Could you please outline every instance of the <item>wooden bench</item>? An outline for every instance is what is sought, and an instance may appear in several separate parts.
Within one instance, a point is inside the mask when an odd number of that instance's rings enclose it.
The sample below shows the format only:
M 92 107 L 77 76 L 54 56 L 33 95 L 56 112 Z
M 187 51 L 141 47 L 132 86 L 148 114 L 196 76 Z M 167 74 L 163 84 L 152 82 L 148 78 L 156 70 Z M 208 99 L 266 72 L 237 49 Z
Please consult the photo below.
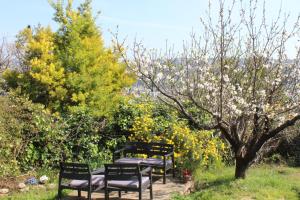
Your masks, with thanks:
M 163 183 L 166 184 L 166 174 L 168 170 L 172 169 L 173 177 L 175 177 L 175 173 L 174 168 L 175 168 L 174 159 L 174 149 L 173 145 L 169 144 L 161 143 L 156 143 L 136 142 L 127 142 L 124 147 L 114 152 L 113 157 L 113 161 L 116 163 L 140 164 L 141 164 L 150 166 L 154 168 L 162 169 L 163 173 Z M 147 155 L 147 158 L 133 157 L 137 155 Z

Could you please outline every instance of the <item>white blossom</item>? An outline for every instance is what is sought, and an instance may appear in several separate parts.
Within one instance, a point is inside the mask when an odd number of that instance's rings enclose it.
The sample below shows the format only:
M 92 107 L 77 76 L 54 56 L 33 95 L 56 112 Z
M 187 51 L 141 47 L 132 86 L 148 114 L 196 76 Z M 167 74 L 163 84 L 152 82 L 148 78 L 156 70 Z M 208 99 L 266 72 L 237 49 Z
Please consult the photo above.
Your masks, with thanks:
M 159 81 L 163 78 L 163 74 L 164 73 L 160 72 L 156 75 L 156 80 Z
M 227 74 L 223 76 L 224 83 L 225 82 L 229 82 L 229 78 Z

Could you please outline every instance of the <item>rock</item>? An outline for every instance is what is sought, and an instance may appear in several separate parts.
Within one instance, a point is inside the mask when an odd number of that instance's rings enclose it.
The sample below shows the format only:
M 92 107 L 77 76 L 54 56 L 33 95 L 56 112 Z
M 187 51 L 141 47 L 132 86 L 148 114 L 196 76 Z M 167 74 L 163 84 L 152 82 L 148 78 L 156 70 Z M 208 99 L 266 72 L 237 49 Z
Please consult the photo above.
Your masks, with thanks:
M 44 175 L 40 177 L 39 181 L 41 184 L 45 184 L 49 179 L 46 175 Z
M 38 185 L 36 187 L 41 189 L 45 189 L 47 188 L 43 185 Z
M 32 177 L 28 178 L 25 182 L 25 184 L 30 185 L 37 185 L 38 184 L 38 180 L 34 177 Z
M 5 194 L 9 193 L 9 189 L 7 188 L 3 188 L 1 189 L 0 190 L 0 194 Z
M 49 184 L 48 187 L 49 189 L 53 189 L 56 188 L 56 185 L 53 183 Z
M 184 185 L 184 189 L 183 194 L 185 195 L 189 194 L 194 191 L 194 182 L 193 181 L 189 181 Z
M 21 192 L 28 192 L 29 191 L 29 187 L 26 187 L 18 190 Z
M 18 185 L 18 189 L 22 189 L 26 187 L 27 186 L 23 183 L 19 183 Z

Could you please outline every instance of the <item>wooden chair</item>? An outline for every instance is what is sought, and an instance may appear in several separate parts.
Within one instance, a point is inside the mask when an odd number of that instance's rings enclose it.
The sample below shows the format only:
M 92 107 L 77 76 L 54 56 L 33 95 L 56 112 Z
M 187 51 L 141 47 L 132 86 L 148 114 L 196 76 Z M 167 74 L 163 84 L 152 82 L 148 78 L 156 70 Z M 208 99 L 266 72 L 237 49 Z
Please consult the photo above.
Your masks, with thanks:
M 142 198 L 142 191 L 148 189 L 150 190 L 150 199 L 153 199 L 152 186 L 152 168 L 147 166 L 143 166 L 138 164 L 113 164 L 105 164 L 105 179 L 104 183 L 105 187 L 104 186 L 105 194 L 105 200 L 109 200 L 109 192 L 114 191 L 118 191 L 119 195 L 119 198 L 121 198 L 121 192 L 123 191 L 127 192 L 128 191 L 135 191 L 139 193 L 139 200 L 143 199 Z M 140 168 L 144 167 L 144 169 Z
M 87 191 L 88 195 L 88 199 L 91 200 L 91 193 L 97 191 L 102 190 L 104 187 L 104 175 L 97 175 L 91 172 L 88 164 L 76 163 L 60 163 L 59 183 L 58 186 L 58 194 L 57 199 L 61 200 L 62 196 L 62 190 L 66 189 L 77 190 L 78 192 L 78 197 L 81 197 L 81 191 Z

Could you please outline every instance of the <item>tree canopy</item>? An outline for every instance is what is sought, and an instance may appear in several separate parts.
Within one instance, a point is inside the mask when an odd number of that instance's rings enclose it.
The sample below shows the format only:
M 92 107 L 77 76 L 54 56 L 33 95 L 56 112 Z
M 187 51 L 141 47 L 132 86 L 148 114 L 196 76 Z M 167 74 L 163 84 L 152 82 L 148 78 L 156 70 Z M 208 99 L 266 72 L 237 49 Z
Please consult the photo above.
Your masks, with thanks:
M 49 1 L 55 11 L 54 20 L 59 24 L 59 29 L 54 33 L 50 27 L 44 27 L 38 26 L 34 28 L 28 27 L 21 31 L 16 42 L 16 47 L 22 54 L 22 70 L 6 70 L 3 75 L 9 87 L 18 89 L 21 94 L 28 95 L 33 102 L 41 103 L 51 110 L 61 112 L 81 110 L 86 110 L 96 116 L 107 116 L 110 111 L 118 102 L 124 88 L 130 86 L 134 81 L 134 77 L 126 71 L 126 66 L 119 61 L 119 55 L 114 52 L 112 48 L 105 48 L 101 33 L 95 22 L 97 18 L 92 15 L 91 1 L 87 0 L 76 9 L 72 8 L 72 1 L 68 1 L 67 5 L 64 5 L 63 1 Z

